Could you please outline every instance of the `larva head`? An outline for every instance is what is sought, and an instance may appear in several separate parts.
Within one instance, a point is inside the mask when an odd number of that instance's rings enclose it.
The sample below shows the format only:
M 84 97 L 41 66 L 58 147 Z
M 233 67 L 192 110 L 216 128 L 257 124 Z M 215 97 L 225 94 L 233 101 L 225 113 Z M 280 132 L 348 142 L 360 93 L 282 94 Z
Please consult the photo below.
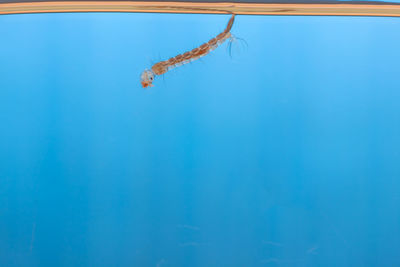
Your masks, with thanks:
M 141 75 L 141 83 L 143 87 L 144 88 L 148 87 L 152 87 L 153 85 L 152 83 L 154 80 L 155 75 L 154 74 L 151 70 L 145 70 Z

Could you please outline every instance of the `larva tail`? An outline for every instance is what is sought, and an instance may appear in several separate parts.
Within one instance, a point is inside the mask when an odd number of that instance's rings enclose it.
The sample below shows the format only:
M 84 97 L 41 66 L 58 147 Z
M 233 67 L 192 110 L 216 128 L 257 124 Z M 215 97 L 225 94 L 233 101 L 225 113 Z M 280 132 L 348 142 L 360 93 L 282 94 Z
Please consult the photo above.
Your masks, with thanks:
M 230 19 L 224 32 L 227 33 L 231 31 L 234 21 L 235 17 L 235 13 L 234 15 L 233 13 Z

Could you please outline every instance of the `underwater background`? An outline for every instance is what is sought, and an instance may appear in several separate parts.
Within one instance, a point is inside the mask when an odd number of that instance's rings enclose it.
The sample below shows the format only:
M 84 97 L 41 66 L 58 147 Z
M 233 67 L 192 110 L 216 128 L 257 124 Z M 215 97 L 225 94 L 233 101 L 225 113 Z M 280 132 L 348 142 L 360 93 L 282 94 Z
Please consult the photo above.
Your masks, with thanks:
M 400 49 L 400 18 L 268 16 L 237 16 L 231 33 L 245 41 L 234 41 L 230 57 L 226 43 L 200 60 L 175 69 L 156 79 L 151 90 L 142 89 L 139 80 L 142 71 L 157 62 L 192 49 L 214 37 L 225 28 L 230 15 L 81 13 L 75 14 L 0 15 L 0 266 L 353 266 L 400 266 Z

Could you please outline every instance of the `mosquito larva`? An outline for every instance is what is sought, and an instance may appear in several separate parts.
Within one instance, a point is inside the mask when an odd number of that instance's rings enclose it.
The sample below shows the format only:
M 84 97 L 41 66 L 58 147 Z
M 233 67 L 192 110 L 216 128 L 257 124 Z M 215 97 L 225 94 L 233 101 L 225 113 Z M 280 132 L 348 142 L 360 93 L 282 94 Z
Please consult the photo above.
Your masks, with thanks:
M 232 27 L 234 22 L 235 14 L 232 15 L 224 31 L 218 35 L 207 42 L 192 50 L 176 56 L 169 59 L 165 61 L 161 61 L 153 65 L 150 69 L 146 69 L 141 75 L 141 83 L 144 88 L 153 86 L 153 81 L 157 75 L 161 75 L 174 68 L 193 61 L 198 59 L 206 55 L 216 48 L 226 40 L 231 37 L 230 31 Z

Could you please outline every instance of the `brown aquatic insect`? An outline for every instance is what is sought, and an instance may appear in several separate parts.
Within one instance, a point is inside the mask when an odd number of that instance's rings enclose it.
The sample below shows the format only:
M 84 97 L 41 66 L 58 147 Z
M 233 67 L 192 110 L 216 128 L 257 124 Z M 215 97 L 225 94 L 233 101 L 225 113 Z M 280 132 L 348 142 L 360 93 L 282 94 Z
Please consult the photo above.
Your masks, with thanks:
M 153 82 L 156 75 L 161 75 L 174 68 L 179 66 L 193 61 L 201 57 L 206 55 L 216 48 L 226 40 L 232 37 L 230 31 L 232 27 L 234 22 L 235 14 L 232 15 L 224 31 L 212 39 L 198 47 L 190 51 L 180 54 L 165 61 L 161 61 L 153 65 L 150 69 L 146 69 L 141 75 L 141 83 L 144 88 L 153 86 Z

